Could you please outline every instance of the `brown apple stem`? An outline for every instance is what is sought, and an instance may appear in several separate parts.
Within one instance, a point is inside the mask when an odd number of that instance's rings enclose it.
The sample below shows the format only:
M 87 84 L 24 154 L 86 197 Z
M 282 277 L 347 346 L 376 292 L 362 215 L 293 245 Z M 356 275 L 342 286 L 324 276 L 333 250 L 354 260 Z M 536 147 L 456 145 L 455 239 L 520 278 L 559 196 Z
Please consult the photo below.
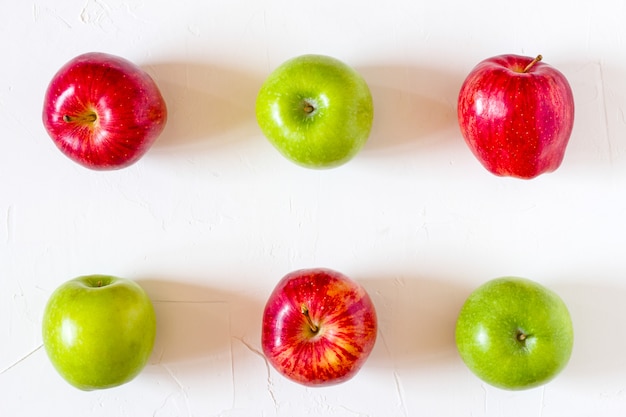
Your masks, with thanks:
M 305 113 L 310 114 L 315 110 L 315 108 L 312 104 L 307 101 L 305 101 L 303 111 L 304 109 Z
M 524 342 L 526 340 L 527 336 L 524 332 L 520 331 L 518 331 L 517 334 L 517 340 L 521 342 Z
M 522 72 L 525 73 L 527 73 L 535 64 L 543 59 L 542 55 L 540 53 L 536 58 L 527 65 Z
M 63 116 L 63 121 L 67 123 L 71 122 L 92 123 L 96 121 L 97 117 L 96 113 L 88 113 L 88 114 L 76 116 L 75 117 L 68 115 L 67 114 Z
M 305 317 L 310 328 L 313 333 L 317 333 L 319 331 L 319 327 L 314 323 L 313 322 L 310 316 L 308 308 L 303 304 L 301 306 L 301 312 Z

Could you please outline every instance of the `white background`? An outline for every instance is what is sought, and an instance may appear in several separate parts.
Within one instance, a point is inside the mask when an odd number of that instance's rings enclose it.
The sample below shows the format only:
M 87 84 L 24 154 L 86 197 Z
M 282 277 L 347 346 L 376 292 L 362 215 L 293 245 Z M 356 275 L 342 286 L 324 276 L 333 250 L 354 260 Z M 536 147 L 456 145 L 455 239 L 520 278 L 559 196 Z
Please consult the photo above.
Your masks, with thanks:
M 0 12 L 0 400 L 1 416 L 510 416 L 617 416 L 626 411 L 626 142 L 626 103 L 625 2 L 524 1 L 318 0 L 144 1 L 118 0 L 10 1 Z M 576 122 L 563 165 L 555 172 L 530 181 L 494 177 L 477 162 L 461 138 L 456 119 L 456 97 L 463 79 L 479 60 L 502 53 L 541 55 L 568 77 L 576 99 Z M 144 67 L 158 83 L 170 109 L 166 131 L 140 162 L 116 172 L 90 172 L 60 154 L 41 126 L 42 97 L 52 75 L 68 60 L 88 50 L 120 55 Z M 379 338 L 370 359 L 354 380 L 332 388 L 307 388 L 292 383 L 270 369 L 260 353 L 260 321 L 265 300 L 278 280 L 289 271 L 318 265 L 337 269 L 362 283 L 371 294 L 379 314 Z M 41 346 L 41 315 L 49 295 L 61 282 L 91 272 L 111 274 L 139 280 L 154 301 L 158 320 L 157 342 L 150 363 L 134 381 L 115 389 L 85 393 L 71 387 L 55 373 Z M 559 293 L 569 306 L 577 335 L 569 366 L 548 386 L 511 393 L 485 385 L 467 370 L 454 348 L 454 323 L 463 299 L 480 283 L 507 274 L 535 279 Z M 347 165 L 328 171 L 307 170 L 288 162 L 262 137 L 254 116 L 255 96 L 264 78 L 284 60 L 305 53 L 331 54 L 358 69 L 369 84 L 376 104 L 373 132 L 363 151 Z

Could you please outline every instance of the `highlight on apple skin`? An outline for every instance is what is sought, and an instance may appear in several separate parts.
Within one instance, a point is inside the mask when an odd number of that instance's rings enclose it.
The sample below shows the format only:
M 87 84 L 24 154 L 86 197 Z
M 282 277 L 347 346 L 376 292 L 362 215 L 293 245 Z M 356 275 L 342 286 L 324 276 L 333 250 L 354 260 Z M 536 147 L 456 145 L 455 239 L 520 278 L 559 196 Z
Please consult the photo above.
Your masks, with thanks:
M 128 60 L 114 55 L 98 52 L 90 52 L 75 57 L 59 69 L 50 82 L 45 93 L 42 116 L 44 127 L 55 144 L 62 153 L 80 165 L 95 170 L 114 170 L 124 168 L 138 161 L 149 149 L 164 129 L 167 121 L 167 109 L 166 104 L 157 85 L 147 72 Z
M 461 87 L 458 98 L 458 120 L 462 135 L 473 154 L 486 169 L 495 175 L 531 179 L 541 174 L 555 171 L 562 163 L 573 128 L 575 110 L 573 93 L 565 76 L 557 69 L 543 62 L 541 54 L 535 58 L 510 54 L 497 56 L 484 60 L 471 70 Z
M 336 271 L 324 268 L 295 270 L 281 279 L 267 300 L 263 315 L 262 332 L 262 349 L 269 363 L 283 376 L 302 385 L 316 387 L 333 385 L 345 382 L 355 376 L 365 363 L 375 344 L 377 332 L 377 318 L 375 308 L 367 292 L 359 283 Z

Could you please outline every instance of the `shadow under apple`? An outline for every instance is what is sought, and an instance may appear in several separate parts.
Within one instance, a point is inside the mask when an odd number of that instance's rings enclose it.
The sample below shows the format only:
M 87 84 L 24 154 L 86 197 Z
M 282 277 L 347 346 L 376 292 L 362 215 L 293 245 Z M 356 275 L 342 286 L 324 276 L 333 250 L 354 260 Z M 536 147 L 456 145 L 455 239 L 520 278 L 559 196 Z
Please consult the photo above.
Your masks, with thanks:
M 255 110 L 256 97 L 263 78 L 236 68 L 201 62 L 158 62 L 145 65 L 144 69 L 154 78 L 162 92 L 168 108 L 168 121 L 163 133 L 153 145 L 154 153 L 184 150 L 195 151 L 230 145 L 233 140 L 241 140 L 258 133 L 256 125 Z M 227 133 L 238 130 L 237 135 Z
M 379 323 L 379 332 L 376 346 L 369 360 L 373 366 L 388 368 L 394 367 L 411 368 L 452 361 L 458 356 L 454 336 L 457 317 L 462 305 L 473 289 L 443 278 L 411 276 L 398 276 L 394 278 L 365 278 L 357 280 L 367 289 L 376 307 Z
M 220 356 L 226 352 L 230 355 L 232 339 L 249 334 L 255 334 L 260 332 L 261 303 L 253 298 L 243 294 L 216 288 L 181 282 L 150 278 L 137 280 L 153 301 L 157 318 L 157 334 L 154 348 L 150 363 L 155 364 L 161 363 L 166 364 L 197 361 L 210 356 Z
M 604 174 L 608 171 L 613 171 L 619 166 L 618 161 L 624 158 L 626 148 L 623 141 L 624 123 L 623 104 L 626 99 L 624 75 L 626 68 L 605 63 L 599 60 L 581 61 L 547 62 L 559 69 L 567 78 L 573 92 L 575 104 L 575 115 L 573 131 L 568 144 L 562 166 L 563 170 L 568 170 L 587 179 L 589 175 L 595 173 Z
M 567 305 L 571 315 L 574 328 L 574 343 L 572 355 L 568 364 L 563 373 L 582 380 L 588 383 L 596 384 L 609 375 L 626 375 L 626 361 L 624 353 L 626 349 L 626 334 L 624 330 L 626 321 L 626 287 L 621 287 L 614 284 L 597 281 L 598 271 L 589 275 L 586 281 L 569 281 L 556 284 L 549 287 L 561 296 Z
M 371 90 L 374 102 L 374 120 L 371 135 L 363 150 L 365 156 L 376 153 L 401 152 L 412 150 L 444 140 L 457 140 L 463 144 L 458 127 L 456 108 L 458 91 L 464 79 L 464 75 L 450 72 L 440 68 L 394 64 L 382 66 L 378 65 L 356 67 L 356 69 L 366 80 Z

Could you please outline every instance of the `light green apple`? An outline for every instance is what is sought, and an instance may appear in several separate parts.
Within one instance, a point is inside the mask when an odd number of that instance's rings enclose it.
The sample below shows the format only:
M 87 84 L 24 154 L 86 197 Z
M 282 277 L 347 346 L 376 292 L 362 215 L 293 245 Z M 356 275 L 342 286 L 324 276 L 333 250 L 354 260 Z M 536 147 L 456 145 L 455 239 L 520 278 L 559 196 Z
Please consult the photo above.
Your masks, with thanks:
M 354 69 L 341 61 L 331 57 L 322 55 L 302 55 L 286 61 L 271 73 L 262 86 L 256 100 L 256 114 L 258 123 L 264 135 L 286 158 L 302 166 L 310 168 L 332 168 L 346 163 L 358 153 L 369 137 L 373 120 L 373 99 L 369 88 L 363 77 Z
M 53 365 L 63 378 L 76 387 L 86 391 L 113 387 L 126 383 L 140 373 L 151 355 L 156 335 L 156 321 L 154 309 L 150 299 L 140 285 L 133 281 L 127 279 L 104 275 L 90 275 L 76 278 L 62 284 L 52 293 L 44 310 L 42 329 L 44 347 Z
M 532 388 L 545 384 L 562 371 L 568 362 L 573 348 L 574 335 L 572 321 L 567 307 L 561 298 L 553 291 L 531 280 L 515 277 L 504 277 L 489 281 L 476 289 L 468 298 L 461 309 L 456 326 L 456 344 L 461 357 L 469 369 L 480 378 L 491 385 L 504 389 L 517 390 Z

